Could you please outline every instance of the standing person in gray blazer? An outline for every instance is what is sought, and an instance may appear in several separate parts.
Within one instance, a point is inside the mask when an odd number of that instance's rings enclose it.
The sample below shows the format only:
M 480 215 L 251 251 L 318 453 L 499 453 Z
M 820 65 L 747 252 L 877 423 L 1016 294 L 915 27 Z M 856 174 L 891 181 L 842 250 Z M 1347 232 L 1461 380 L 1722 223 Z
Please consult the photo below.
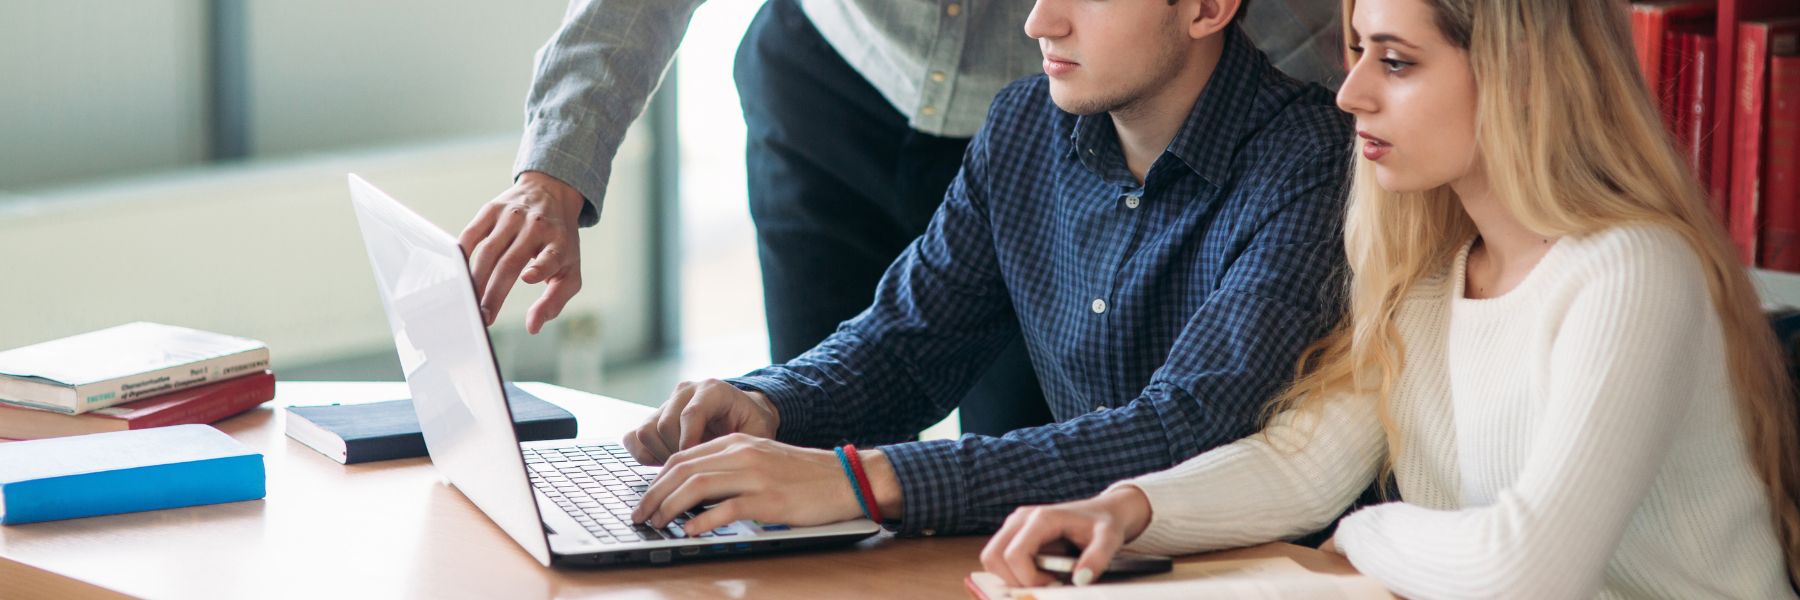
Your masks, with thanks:
M 960 165 L 964 147 L 981 125 L 995 92 L 1019 77 L 1042 71 L 1038 44 L 1022 31 L 1031 0 L 768 0 L 749 28 L 736 56 L 735 75 L 746 119 L 748 196 L 757 232 L 772 361 L 780 364 L 811 348 L 868 305 L 881 275 L 906 245 L 923 232 Z M 559 30 L 539 52 L 526 106 L 527 120 L 511 187 L 482 207 L 460 237 L 476 278 L 484 318 L 490 326 L 516 280 L 549 285 L 527 313 L 527 330 L 536 334 L 581 287 L 578 229 L 597 224 L 618 146 L 666 70 L 699 0 L 573 0 Z M 1327 0 L 1254 0 L 1243 7 L 1242 26 L 1283 71 L 1334 87 L 1341 73 L 1335 2 Z M 960 404 L 963 432 L 995 435 L 1052 420 L 1021 341 L 1016 339 Z

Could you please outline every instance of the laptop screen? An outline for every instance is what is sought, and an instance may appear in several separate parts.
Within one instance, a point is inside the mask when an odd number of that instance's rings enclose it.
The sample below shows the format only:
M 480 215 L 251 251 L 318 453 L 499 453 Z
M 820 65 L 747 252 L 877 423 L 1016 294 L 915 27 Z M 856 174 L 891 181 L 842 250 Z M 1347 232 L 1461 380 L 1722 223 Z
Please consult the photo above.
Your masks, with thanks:
M 488 333 L 479 314 L 474 285 L 466 259 L 453 237 L 353 173 L 348 176 L 352 199 L 400 360 L 431 460 L 449 481 L 542 564 L 550 565 L 550 548 L 523 462 Z

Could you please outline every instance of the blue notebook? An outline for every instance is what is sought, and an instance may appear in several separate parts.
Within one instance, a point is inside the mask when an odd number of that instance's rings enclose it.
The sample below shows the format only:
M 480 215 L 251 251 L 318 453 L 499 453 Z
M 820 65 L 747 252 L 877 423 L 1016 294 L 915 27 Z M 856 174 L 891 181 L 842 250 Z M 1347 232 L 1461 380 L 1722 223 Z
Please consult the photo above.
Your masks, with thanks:
M 0 525 L 6 525 L 257 499 L 265 496 L 265 474 L 262 456 L 223 433 L 207 425 L 182 425 L 0 444 Z

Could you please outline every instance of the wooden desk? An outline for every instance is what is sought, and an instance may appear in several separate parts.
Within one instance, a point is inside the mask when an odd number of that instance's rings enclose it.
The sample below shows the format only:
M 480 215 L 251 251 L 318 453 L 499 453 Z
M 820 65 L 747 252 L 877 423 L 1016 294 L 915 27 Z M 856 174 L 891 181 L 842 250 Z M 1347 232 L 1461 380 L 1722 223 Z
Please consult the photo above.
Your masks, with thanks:
M 266 407 L 218 424 L 221 429 L 265 454 L 269 490 L 265 500 L 5 527 L 0 527 L 0 597 L 111 598 L 126 596 L 161 598 L 307 597 L 548 598 L 616 597 L 641 598 L 964 598 L 963 577 L 980 568 L 978 554 L 986 536 L 907 539 L 878 536 L 850 548 L 794 554 L 765 555 L 666 566 L 577 571 L 544 569 L 453 488 L 445 485 L 425 458 L 344 467 L 285 437 L 283 411 Z M 649 408 L 551 385 L 526 383 L 520 386 L 575 413 L 584 438 L 612 439 L 639 423 Z M 375 400 L 406 396 L 403 384 L 283 382 L 273 406 Z M 1342 557 L 1292 545 L 1274 544 L 1184 560 L 1287 555 L 1313 571 L 1353 573 Z

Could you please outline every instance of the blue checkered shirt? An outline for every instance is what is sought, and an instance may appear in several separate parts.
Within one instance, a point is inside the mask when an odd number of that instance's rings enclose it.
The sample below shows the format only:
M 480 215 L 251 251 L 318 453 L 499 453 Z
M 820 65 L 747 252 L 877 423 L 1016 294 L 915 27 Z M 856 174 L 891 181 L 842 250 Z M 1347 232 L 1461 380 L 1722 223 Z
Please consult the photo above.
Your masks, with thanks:
M 1017 81 L 1000 92 L 927 232 L 906 249 L 884 275 L 872 305 L 806 354 L 730 381 L 767 394 L 780 413 L 779 440 L 800 445 L 881 444 L 902 485 L 904 512 L 892 525 L 903 534 L 991 531 L 1017 506 L 1089 497 L 1115 481 L 1165 468 L 1254 431 L 1263 405 L 1287 380 L 1304 345 L 1324 333 L 1338 313 L 1343 267 L 1341 228 L 1342 199 L 1352 143 L 1350 122 L 1323 88 L 1281 75 L 1234 25 L 1219 65 L 1179 132 L 1139 186 L 1126 167 L 1109 115 L 1075 116 L 1055 107 L 1043 75 Z M 955 440 L 904 441 L 948 414 L 998 352 L 1022 335 L 1056 423 L 992 437 L 969 434 Z

